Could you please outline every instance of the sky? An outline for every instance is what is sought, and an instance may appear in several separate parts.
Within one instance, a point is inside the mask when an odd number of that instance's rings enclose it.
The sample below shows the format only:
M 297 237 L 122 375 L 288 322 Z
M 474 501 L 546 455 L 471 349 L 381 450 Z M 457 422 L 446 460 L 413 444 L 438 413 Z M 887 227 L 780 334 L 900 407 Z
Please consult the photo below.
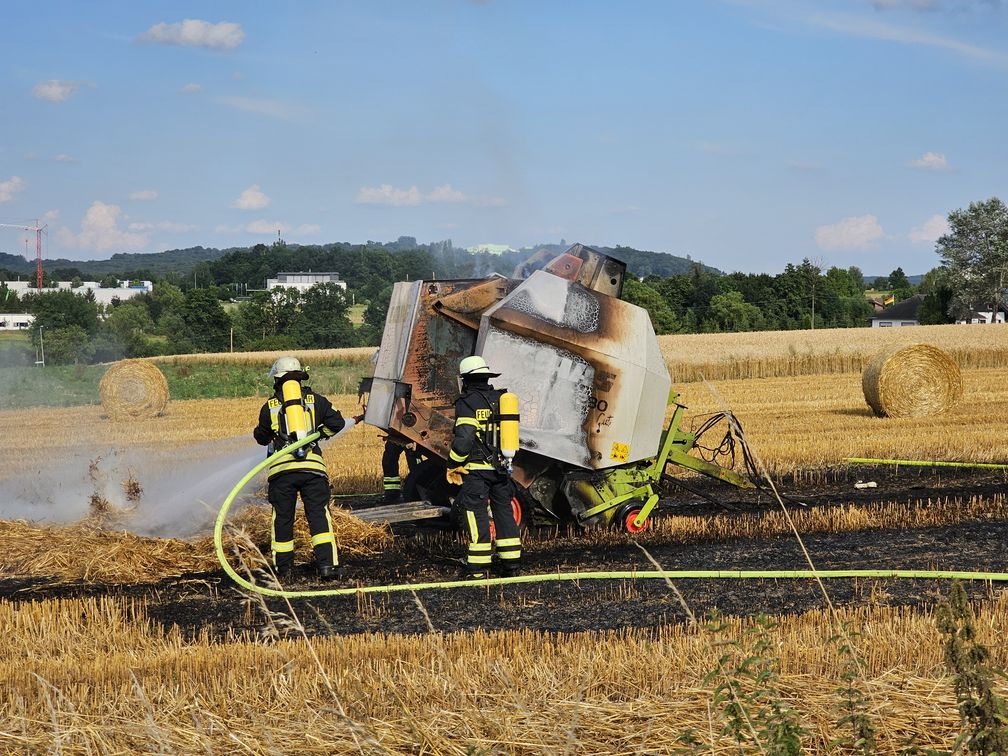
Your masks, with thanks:
M 688 255 L 725 271 L 776 272 L 806 257 L 823 266 L 858 266 L 868 274 L 923 273 L 940 262 L 933 247 L 950 211 L 991 196 L 1008 196 L 1008 5 L 996 0 L 737 0 L 699 2 L 461 0 L 342 2 L 37 2 L 7 4 L 0 39 L 0 223 L 47 223 L 47 257 L 102 260 L 117 252 L 151 252 L 199 245 L 220 248 L 283 240 L 304 244 L 393 240 L 403 234 L 425 241 L 451 239 L 457 245 L 580 242 Z M 24 254 L 25 231 L 0 228 L 0 251 Z

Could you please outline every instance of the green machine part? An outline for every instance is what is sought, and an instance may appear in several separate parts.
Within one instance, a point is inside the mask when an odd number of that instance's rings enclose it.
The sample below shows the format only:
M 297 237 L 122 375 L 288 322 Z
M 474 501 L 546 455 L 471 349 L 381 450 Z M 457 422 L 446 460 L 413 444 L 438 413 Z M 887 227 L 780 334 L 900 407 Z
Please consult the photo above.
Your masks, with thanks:
M 569 473 L 563 486 L 569 502 L 577 502 L 584 507 L 577 516 L 581 523 L 601 516 L 606 523 L 612 523 L 618 509 L 625 504 L 639 505 L 639 511 L 632 522 L 634 527 L 641 529 L 660 499 L 655 487 L 661 482 L 669 464 L 700 473 L 743 489 L 755 488 L 755 483 L 734 471 L 688 454 L 695 447 L 696 437 L 680 428 L 686 407 L 678 402 L 678 392 L 670 392 L 668 405 L 675 408 L 665 431 L 661 435 L 658 454 L 653 458 L 601 471 Z

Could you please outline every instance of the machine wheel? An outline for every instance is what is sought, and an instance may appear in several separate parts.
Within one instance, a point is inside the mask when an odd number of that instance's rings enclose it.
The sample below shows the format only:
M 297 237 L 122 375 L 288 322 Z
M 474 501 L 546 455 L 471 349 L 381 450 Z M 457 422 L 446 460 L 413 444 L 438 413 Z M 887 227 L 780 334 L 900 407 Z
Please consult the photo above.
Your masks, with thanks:
M 634 521 L 641 511 L 643 506 L 642 502 L 630 502 L 619 507 L 614 515 L 612 522 L 618 528 L 624 532 L 632 535 L 636 535 L 644 532 L 650 528 L 651 523 L 650 518 L 645 520 L 643 524 L 639 526 L 635 525 Z

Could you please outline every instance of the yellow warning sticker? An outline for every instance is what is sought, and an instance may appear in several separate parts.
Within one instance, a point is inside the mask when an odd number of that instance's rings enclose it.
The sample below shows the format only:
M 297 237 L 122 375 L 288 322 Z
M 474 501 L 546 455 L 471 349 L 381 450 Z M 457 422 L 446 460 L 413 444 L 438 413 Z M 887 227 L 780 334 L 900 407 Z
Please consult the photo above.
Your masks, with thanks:
M 630 445 L 617 442 L 614 442 L 611 450 L 610 459 L 619 462 L 627 462 L 629 457 L 630 449 Z

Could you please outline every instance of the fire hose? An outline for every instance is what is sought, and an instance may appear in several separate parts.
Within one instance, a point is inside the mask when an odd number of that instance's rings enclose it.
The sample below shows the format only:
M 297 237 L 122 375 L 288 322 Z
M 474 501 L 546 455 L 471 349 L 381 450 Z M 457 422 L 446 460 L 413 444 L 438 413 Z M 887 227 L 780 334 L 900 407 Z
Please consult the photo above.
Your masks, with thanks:
M 253 467 L 232 489 L 222 504 L 215 522 L 214 539 L 215 551 L 222 568 L 233 581 L 244 589 L 267 596 L 282 598 L 304 598 L 330 596 L 350 596 L 365 593 L 386 593 L 549 582 L 575 582 L 585 580 L 697 579 L 714 580 L 867 578 L 892 578 L 1008 582 L 1008 573 L 968 571 L 924 570 L 882 570 L 860 569 L 830 570 L 639 570 L 540 573 L 513 577 L 348 587 L 314 590 L 286 590 L 259 585 L 250 581 L 236 571 L 228 561 L 223 542 L 224 528 L 228 512 L 238 495 L 260 472 L 277 459 L 319 439 L 320 433 L 314 432 L 274 453 Z

